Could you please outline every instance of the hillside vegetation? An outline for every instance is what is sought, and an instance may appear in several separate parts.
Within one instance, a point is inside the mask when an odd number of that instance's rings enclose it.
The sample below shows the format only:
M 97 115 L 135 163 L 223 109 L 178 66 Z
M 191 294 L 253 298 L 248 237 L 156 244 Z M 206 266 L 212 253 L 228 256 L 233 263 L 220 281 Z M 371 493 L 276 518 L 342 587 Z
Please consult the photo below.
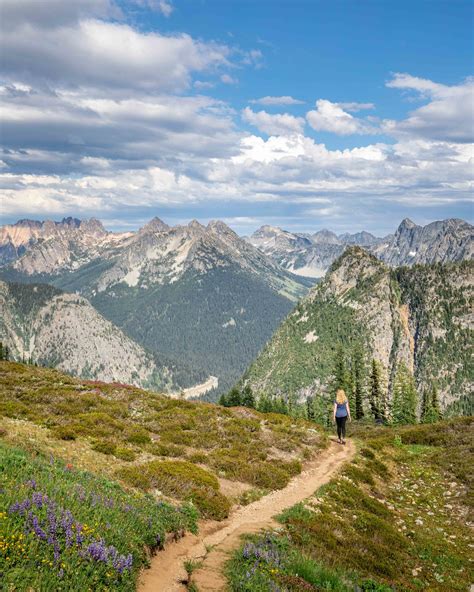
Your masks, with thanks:
M 149 550 L 155 550 L 163 546 L 171 534 L 178 538 L 187 530 L 197 531 L 197 512 L 189 505 L 176 508 L 149 495 L 136 495 L 126 491 L 115 482 L 79 469 L 75 465 L 18 449 L 0 440 L 0 482 L 2 495 L 0 499 L 0 575 L 3 590 L 40 590 L 72 592 L 134 591 L 139 569 L 149 564 Z
M 47 284 L 33 284 L 0 282 L 0 340 L 4 346 L 9 348 L 9 358 L 16 360 L 31 360 L 41 365 L 53 367 L 86 379 L 114 380 L 164 391 L 172 391 L 204 381 L 208 374 L 192 371 L 184 362 L 177 365 L 162 356 L 145 349 L 96 311 L 86 299 L 76 294 L 66 293 Z
M 360 351 L 361 382 L 366 403 L 365 412 L 369 411 L 369 378 L 371 363 L 375 360 L 388 399 L 392 399 L 397 373 L 403 367 L 413 376 L 420 396 L 434 388 L 438 390 L 441 406 L 446 413 L 473 413 L 471 393 L 474 385 L 472 317 L 474 262 L 467 262 L 421 266 L 392 270 L 360 248 L 355 247 L 347 250 L 333 265 L 325 279 L 302 300 L 285 320 L 244 375 L 241 384 L 249 384 L 256 395 L 279 396 L 303 400 L 307 397 L 319 397 L 331 390 L 339 349 L 349 371 L 355 352 Z M 347 381 L 346 389 L 351 390 L 354 385 Z
M 312 456 L 326 444 L 326 438 L 309 422 L 274 414 L 265 415 L 245 408 L 228 409 L 205 403 L 195 403 L 168 397 L 126 385 L 81 381 L 53 370 L 3 361 L 0 365 L 0 414 L 5 440 L 29 450 L 54 454 L 83 469 L 100 472 L 138 490 L 192 502 L 204 516 L 221 519 L 226 517 L 232 504 L 240 501 L 236 496 L 250 497 L 284 487 L 292 476 L 301 471 L 301 461 Z M 237 484 L 222 489 L 230 481 Z
M 460 592 L 469 589 L 474 577 L 472 558 L 473 485 L 474 477 L 472 465 L 474 421 L 471 417 L 438 423 L 434 425 L 403 428 L 360 428 L 357 435 L 363 442 L 356 459 L 344 469 L 340 475 L 318 491 L 303 504 L 299 504 L 280 515 L 282 530 L 250 537 L 234 555 L 228 567 L 230 589 L 236 592 L 262 592 L 272 590 L 283 592 L 319 591 L 348 592 L 355 590 L 378 592 L 401 591 Z

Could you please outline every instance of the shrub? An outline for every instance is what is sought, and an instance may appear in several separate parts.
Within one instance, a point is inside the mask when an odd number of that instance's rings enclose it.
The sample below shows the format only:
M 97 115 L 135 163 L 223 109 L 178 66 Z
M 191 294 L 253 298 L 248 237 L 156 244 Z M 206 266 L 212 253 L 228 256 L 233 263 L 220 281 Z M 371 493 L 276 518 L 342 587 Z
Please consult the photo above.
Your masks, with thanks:
M 64 426 L 58 426 L 52 430 L 52 434 L 55 438 L 64 440 L 68 441 L 75 440 L 77 436 L 73 428 L 69 424 Z
M 146 429 L 138 427 L 131 429 L 127 431 L 126 437 L 126 441 L 138 445 L 143 445 L 147 444 L 151 442 L 150 434 Z
M 180 499 L 192 501 L 204 516 L 220 520 L 228 516 L 231 504 L 228 499 L 219 492 L 219 484 L 217 478 L 209 472 L 186 461 L 156 461 L 119 469 L 116 474 L 126 482 L 135 487 L 146 490 L 154 488 L 158 489 L 166 495 L 174 496 Z
M 113 453 L 112 454 L 116 457 L 122 460 L 129 461 L 133 461 L 135 460 L 137 456 L 135 452 L 132 449 L 124 447 L 117 447 Z
M 114 455 L 116 450 L 116 444 L 110 441 L 106 440 L 98 440 L 93 443 L 92 448 L 96 451 L 106 455 Z
M 175 457 L 183 457 L 186 453 L 186 449 L 182 446 L 171 444 L 157 443 L 153 443 L 148 449 L 150 453 L 156 456 Z

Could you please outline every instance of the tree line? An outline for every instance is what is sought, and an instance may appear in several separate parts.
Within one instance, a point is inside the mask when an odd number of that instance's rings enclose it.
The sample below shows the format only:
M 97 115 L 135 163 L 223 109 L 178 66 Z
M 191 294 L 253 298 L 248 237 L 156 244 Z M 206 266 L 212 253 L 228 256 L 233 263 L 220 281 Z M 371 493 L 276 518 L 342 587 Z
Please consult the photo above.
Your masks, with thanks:
M 254 393 L 249 384 L 236 386 L 220 397 L 219 404 L 227 407 L 240 406 L 254 408 L 262 412 L 275 412 L 303 418 L 325 425 L 329 425 L 332 417 L 332 409 L 337 389 L 343 389 L 348 399 L 353 417 L 357 420 L 371 420 L 378 424 L 387 424 L 398 425 L 435 422 L 442 419 L 438 390 L 434 383 L 423 388 L 421 394 L 418 391 L 413 374 L 403 361 L 396 366 L 391 385 L 391 397 L 389 397 L 389 383 L 386 370 L 380 362 L 374 359 L 369 361 L 367 353 L 361 345 L 356 345 L 348 351 L 339 346 L 334 355 L 332 376 L 327 389 L 321 391 L 315 395 L 308 396 L 302 401 L 293 396 L 274 395 L 267 393 Z

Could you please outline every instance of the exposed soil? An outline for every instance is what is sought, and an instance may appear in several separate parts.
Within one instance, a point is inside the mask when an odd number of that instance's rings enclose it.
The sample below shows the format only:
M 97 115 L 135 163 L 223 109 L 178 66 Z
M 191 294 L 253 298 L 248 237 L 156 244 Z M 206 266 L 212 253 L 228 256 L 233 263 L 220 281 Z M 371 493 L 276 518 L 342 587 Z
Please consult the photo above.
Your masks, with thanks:
M 293 478 L 284 489 L 273 492 L 253 503 L 235 510 L 228 519 L 222 522 L 203 521 L 200 525 L 199 536 L 187 535 L 175 543 L 169 544 L 165 549 L 154 556 L 151 563 L 151 567 L 143 572 L 138 587 L 139 592 L 182 592 L 186 590 L 185 582 L 187 575 L 182 563 L 187 559 L 202 560 L 202 566 L 193 573 L 192 579 L 196 584 L 200 592 L 215 592 L 225 590 L 226 580 L 222 572 L 230 553 L 240 545 L 242 535 L 277 526 L 273 517 L 288 508 L 312 495 L 320 486 L 328 482 L 346 461 L 350 460 L 355 453 L 355 445 L 349 440 L 346 447 L 333 443 L 314 460 L 306 465 L 302 473 Z

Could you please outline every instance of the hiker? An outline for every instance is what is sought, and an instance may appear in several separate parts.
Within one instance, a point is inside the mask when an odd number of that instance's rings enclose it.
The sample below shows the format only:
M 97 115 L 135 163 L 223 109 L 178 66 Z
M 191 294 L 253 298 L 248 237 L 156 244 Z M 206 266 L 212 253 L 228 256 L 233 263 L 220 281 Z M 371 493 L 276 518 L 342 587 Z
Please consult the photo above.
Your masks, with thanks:
M 351 419 L 349 403 L 344 390 L 339 388 L 336 393 L 336 398 L 334 405 L 333 418 L 337 425 L 338 443 L 345 444 L 346 426 L 346 421 L 348 417 L 350 422 Z

